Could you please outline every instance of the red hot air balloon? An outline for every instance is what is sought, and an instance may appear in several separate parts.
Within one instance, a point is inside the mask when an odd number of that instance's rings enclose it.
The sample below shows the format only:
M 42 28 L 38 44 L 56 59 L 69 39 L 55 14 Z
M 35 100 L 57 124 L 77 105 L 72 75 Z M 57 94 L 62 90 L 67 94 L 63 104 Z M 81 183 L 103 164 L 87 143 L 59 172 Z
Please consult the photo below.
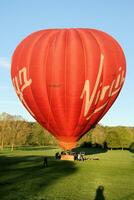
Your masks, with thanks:
M 30 113 L 39 123 L 53 134 L 58 140 L 61 146 L 65 149 L 70 149 L 75 146 L 77 141 L 99 121 L 109 109 L 117 97 L 123 85 L 126 72 L 126 66 L 125 57 L 121 48 L 115 39 L 103 32 L 93 29 L 72 28 L 70 29 L 57 29 L 43 30 L 33 33 L 24 39 L 17 47 L 13 55 L 12 60 L 11 75 L 13 84 L 17 94 L 23 104 Z

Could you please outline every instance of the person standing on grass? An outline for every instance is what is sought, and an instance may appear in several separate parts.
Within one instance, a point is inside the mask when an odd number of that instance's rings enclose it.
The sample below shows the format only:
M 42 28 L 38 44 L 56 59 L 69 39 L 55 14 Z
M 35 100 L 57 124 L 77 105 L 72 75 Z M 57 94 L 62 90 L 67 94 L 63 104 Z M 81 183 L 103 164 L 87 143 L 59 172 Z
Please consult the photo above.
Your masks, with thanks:
M 48 160 L 46 156 L 45 155 L 43 165 L 44 167 L 48 167 Z
M 82 153 L 79 153 L 78 156 L 78 161 L 84 161 L 84 157 L 83 157 Z

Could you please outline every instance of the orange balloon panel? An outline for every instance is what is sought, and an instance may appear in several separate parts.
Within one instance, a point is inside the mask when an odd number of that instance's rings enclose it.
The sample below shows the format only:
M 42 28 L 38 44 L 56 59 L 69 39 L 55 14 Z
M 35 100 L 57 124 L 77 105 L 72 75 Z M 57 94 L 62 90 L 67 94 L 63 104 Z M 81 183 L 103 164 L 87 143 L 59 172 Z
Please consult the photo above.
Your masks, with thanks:
M 11 75 L 13 84 L 17 94 L 23 104 L 30 113 L 42 126 L 48 130 L 58 139 L 61 146 L 65 149 L 70 149 L 75 146 L 77 141 L 100 120 L 109 109 L 117 97 L 123 85 L 126 71 L 126 64 L 124 55 L 122 50 L 118 43 L 112 37 L 105 33 L 94 29 L 70 28 L 72 29 L 57 29 L 43 30 L 33 33 L 27 37 L 19 44 L 14 52 L 12 59 Z

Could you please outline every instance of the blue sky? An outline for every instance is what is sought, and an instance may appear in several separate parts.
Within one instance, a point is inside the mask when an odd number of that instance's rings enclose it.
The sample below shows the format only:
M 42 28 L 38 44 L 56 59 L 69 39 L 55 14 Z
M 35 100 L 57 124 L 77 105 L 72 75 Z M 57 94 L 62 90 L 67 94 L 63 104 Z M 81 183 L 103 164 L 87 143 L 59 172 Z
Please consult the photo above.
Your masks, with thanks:
M 57 0 L 0 0 L 0 112 L 6 112 L 13 114 L 21 115 L 28 120 L 34 120 L 25 109 L 20 102 L 17 97 L 12 86 L 10 76 L 10 65 L 12 53 L 19 42 L 28 35 L 33 32 L 42 29 L 52 28 L 77 27 L 84 27 L 100 29 L 110 34 L 119 42 L 123 49 L 126 57 L 127 65 L 127 74 L 124 86 L 118 98 L 110 110 L 100 122 L 104 125 L 121 125 L 134 126 L 134 26 L 134 0 L 128 0 L 126 1 L 118 0 Z

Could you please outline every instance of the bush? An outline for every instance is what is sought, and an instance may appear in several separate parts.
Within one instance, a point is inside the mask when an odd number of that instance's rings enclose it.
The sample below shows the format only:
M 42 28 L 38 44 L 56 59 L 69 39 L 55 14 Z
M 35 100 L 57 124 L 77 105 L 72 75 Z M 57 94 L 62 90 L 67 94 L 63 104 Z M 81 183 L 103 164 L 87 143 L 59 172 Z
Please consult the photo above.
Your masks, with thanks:
M 85 148 L 86 147 L 87 148 L 92 147 L 92 143 L 90 142 L 85 142 L 87 141 L 83 142 L 80 146 L 80 147 Z

